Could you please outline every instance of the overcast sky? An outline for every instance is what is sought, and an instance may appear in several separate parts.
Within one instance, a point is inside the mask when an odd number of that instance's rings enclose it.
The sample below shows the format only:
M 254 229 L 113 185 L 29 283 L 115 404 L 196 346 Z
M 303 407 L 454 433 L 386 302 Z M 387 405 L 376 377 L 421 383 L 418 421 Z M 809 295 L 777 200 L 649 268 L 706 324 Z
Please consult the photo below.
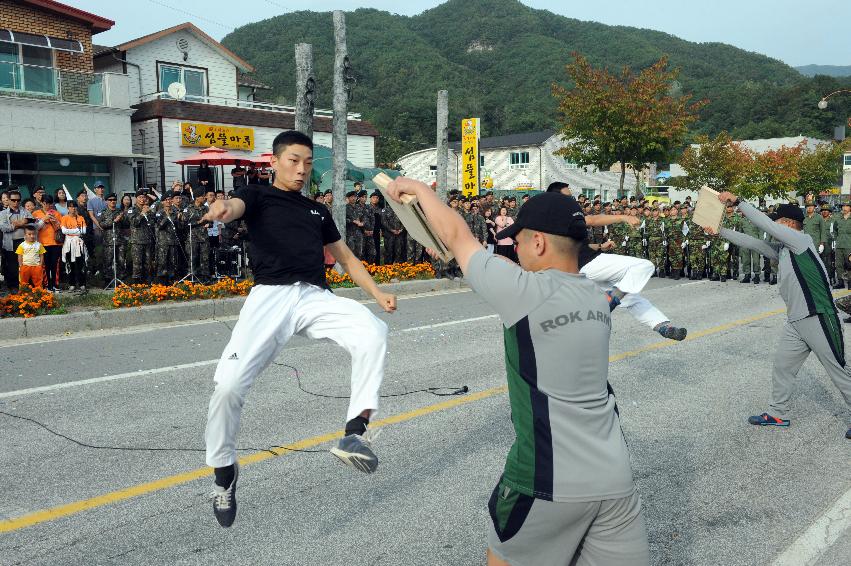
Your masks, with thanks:
M 661 30 L 694 42 L 721 42 L 774 57 L 794 66 L 809 64 L 851 65 L 851 0 L 723 0 L 699 1 L 677 0 L 609 0 L 593 2 L 586 0 L 522 0 L 525 5 L 583 20 Z M 214 38 L 220 39 L 235 27 L 295 10 L 328 11 L 338 9 L 349 11 L 362 7 L 369 7 L 412 16 L 443 2 L 435 0 L 316 0 L 295 4 L 282 0 L 241 0 L 237 2 L 217 0 L 136 0 L 120 2 L 113 0 L 76 0 L 68 4 L 115 21 L 113 29 L 95 36 L 94 43 L 113 45 L 190 20 Z

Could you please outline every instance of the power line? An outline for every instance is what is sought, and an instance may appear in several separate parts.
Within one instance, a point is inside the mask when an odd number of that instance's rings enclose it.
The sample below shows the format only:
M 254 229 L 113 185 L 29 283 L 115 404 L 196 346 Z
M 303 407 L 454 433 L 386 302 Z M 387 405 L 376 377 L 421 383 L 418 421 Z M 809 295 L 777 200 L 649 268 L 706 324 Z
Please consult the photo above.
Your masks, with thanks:
M 193 13 L 170 5 L 164 2 L 157 0 L 148 0 L 149 2 L 172 10 L 194 18 L 198 20 L 207 22 L 221 27 L 231 31 L 235 31 L 233 27 L 205 17 Z
M 282 10 L 286 11 L 290 10 L 288 8 L 271 0 L 265 0 L 267 3 Z

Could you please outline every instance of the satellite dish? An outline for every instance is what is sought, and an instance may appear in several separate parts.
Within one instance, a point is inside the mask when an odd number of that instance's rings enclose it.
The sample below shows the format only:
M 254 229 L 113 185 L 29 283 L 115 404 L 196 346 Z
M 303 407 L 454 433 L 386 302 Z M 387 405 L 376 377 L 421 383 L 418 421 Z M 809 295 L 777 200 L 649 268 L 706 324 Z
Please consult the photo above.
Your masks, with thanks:
M 170 97 L 179 100 L 184 100 L 186 93 L 186 87 L 182 83 L 176 82 L 172 82 L 168 87 L 167 91 Z

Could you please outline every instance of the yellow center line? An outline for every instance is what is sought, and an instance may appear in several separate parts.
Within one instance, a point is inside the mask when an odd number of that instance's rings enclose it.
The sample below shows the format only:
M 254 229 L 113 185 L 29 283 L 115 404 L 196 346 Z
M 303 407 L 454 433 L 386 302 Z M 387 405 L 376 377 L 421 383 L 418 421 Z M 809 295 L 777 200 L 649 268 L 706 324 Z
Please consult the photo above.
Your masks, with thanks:
M 0 521 L 0 532 L 10 532 L 79 513 L 84 511 L 173 487 L 212 475 L 212 468 L 204 467 L 140 484 L 87 499 L 33 512 L 22 516 Z M 391 416 L 373 422 L 371 427 L 379 427 L 402 423 L 413 419 L 485 399 L 507 392 L 507 385 L 487 389 Z M 269 451 L 256 452 L 239 459 L 240 466 L 245 466 L 321 445 L 339 438 L 344 434 L 342 430 L 304 439 L 288 445 L 274 448 Z M 687 342 L 736 328 L 783 313 L 786 309 L 776 309 L 693 333 L 683 341 Z M 637 356 L 643 353 L 677 345 L 679 342 L 664 340 L 633 350 L 610 356 L 609 361 L 614 362 Z

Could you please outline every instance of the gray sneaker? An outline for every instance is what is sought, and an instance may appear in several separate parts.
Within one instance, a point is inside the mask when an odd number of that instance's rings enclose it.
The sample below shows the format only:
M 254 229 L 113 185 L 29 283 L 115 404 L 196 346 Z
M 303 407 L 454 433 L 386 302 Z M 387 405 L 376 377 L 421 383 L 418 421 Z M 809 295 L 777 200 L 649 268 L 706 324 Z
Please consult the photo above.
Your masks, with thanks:
M 234 522 L 237 510 L 236 487 L 239 471 L 239 465 L 235 462 L 234 476 L 233 480 L 228 488 L 226 489 L 214 483 L 214 490 L 211 495 L 213 499 L 213 508 L 215 516 L 220 525 L 224 527 L 230 527 Z
M 347 435 L 341 439 L 337 447 L 331 448 L 330 452 L 344 463 L 358 470 L 368 474 L 373 472 L 377 469 L 378 463 L 378 458 L 372 450 L 370 440 L 360 435 Z

